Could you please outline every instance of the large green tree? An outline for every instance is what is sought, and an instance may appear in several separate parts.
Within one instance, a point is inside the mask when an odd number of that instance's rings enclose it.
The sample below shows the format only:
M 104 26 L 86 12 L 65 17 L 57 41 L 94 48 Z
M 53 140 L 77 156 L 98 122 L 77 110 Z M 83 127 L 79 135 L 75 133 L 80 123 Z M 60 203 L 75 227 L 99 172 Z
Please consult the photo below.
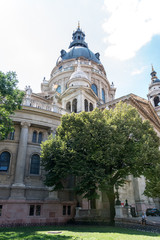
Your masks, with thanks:
M 17 86 L 18 80 L 17 82 L 16 74 L 13 72 L 7 72 L 5 75 L 4 73 L 0 71 L 0 140 L 2 140 L 7 136 L 9 132 L 13 131 L 13 124 L 11 118 L 11 114 L 13 114 L 15 110 L 20 109 L 21 107 L 22 100 L 24 95 L 24 93 L 19 90 L 18 90 Z
M 102 111 L 98 109 L 88 113 L 84 112 L 77 114 L 63 115 L 61 124 L 57 130 L 57 136 L 54 138 L 50 137 L 47 141 L 42 144 L 42 164 L 47 173 L 45 180 L 45 184 L 49 186 L 54 186 L 55 190 L 63 188 L 63 179 L 70 175 L 75 176 L 77 180 L 75 186 L 76 193 L 81 195 L 85 198 L 92 200 L 98 197 L 97 191 L 98 189 L 106 192 L 110 203 L 110 208 L 111 222 L 114 222 L 115 185 L 118 186 L 122 186 L 125 182 L 127 176 L 131 174 L 136 177 L 143 175 L 145 171 L 159 161 L 159 139 L 148 121 L 143 121 L 134 107 L 120 102 L 115 108 L 114 110 L 108 110 Z
M 156 198 L 160 198 L 160 165 L 159 163 L 157 164 L 153 167 L 148 170 L 145 176 L 146 178 L 146 188 L 144 194 L 149 197 Z

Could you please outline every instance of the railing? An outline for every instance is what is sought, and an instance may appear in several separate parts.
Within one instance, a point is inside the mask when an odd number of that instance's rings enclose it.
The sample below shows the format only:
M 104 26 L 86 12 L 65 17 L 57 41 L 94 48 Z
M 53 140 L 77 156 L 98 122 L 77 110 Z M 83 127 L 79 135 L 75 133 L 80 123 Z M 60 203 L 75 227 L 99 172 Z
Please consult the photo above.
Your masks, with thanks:
M 51 77 L 52 77 L 61 72 L 69 71 L 74 69 L 73 66 L 68 66 L 70 67 L 66 67 L 64 68 L 58 69 L 54 72 L 52 73 Z
M 43 105 L 39 103 L 34 103 L 26 104 L 24 100 L 24 102 L 22 106 L 30 107 L 38 109 L 46 110 L 46 111 L 58 113 L 63 115 L 64 114 L 69 113 L 68 111 L 55 105 L 51 105 L 43 103 Z
M 94 68 L 92 68 L 92 72 L 98 73 L 99 74 L 103 76 L 105 76 L 103 72 Z

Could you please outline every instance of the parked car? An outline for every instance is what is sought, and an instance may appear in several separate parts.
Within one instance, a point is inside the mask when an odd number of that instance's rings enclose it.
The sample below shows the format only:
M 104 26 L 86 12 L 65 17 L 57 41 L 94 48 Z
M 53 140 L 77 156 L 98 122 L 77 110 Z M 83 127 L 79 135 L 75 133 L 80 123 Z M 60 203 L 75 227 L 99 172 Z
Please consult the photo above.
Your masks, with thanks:
M 160 216 L 160 211 L 158 209 L 154 208 L 148 208 L 146 211 L 146 215 L 149 216 L 149 215 L 152 216 Z

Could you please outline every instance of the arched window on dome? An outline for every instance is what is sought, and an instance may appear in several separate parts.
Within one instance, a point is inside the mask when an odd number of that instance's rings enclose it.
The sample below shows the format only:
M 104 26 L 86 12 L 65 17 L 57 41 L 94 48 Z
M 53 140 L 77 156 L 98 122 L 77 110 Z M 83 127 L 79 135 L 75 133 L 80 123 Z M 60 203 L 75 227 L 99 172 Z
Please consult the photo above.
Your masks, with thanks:
M 61 93 L 61 86 L 59 84 L 56 90 L 58 93 Z
M 0 156 L 0 171 L 7 172 L 9 168 L 10 162 L 10 153 L 6 151 L 5 151 L 1 153 Z
M 77 112 L 77 99 L 74 99 L 72 102 L 72 112 L 78 113 Z
M 103 88 L 102 89 L 102 99 L 105 104 L 105 92 Z
M 37 142 L 37 131 L 34 131 L 32 137 L 32 142 L 35 143 Z
M 66 110 L 70 112 L 71 112 L 71 103 L 69 102 L 67 102 L 66 106 Z
M 154 99 L 154 101 L 155 107 L 160 105 L 160 101 L 158 96 L 157 95 Z
M 93 104 L 91 102 L 89 105 L 89 111 L 93 111 Z
M 98 90 L 96 85 L 94 84 L 93 83 L 91 87 L 95 94 L 98 96 Z
M 38 137 L 38 143 L 41 143 L 43 138 L 43 136 L 42 132 L 39 132 Z
M 30 174 L 34 174 L 39 175 L 40 169 L 40 156 L 37 154 L 33 154 L 31 158 L 30 169 Z
M 84 106 L 85 112 L 88 112 L 88 100 L 86 98 L 84 101 Z

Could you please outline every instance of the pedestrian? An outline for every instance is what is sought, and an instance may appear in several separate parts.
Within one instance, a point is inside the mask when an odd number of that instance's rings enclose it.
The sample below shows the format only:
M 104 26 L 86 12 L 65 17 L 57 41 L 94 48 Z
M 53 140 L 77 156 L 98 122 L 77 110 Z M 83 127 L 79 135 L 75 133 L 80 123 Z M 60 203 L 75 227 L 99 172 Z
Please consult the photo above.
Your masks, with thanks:
M 146 216 L 145 212 L 142 212 L 142 218 L 141 223 L 142 225 L 146 225 Z

